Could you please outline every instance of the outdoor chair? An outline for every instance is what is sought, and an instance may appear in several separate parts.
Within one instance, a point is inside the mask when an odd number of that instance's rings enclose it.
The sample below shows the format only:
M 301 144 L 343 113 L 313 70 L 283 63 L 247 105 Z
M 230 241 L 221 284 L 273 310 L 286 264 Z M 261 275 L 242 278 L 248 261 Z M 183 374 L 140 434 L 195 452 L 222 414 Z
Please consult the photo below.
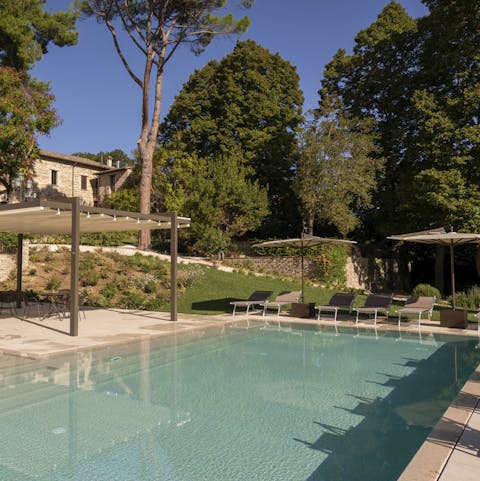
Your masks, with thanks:
M 400 329 L 401 319 L 402 315 L 418 315 L 418 321 L 419 327 L 421 322 L 423 314 L 427 314 L 429 320 L 430 319 L 433 311 L 435 300 L 435 296 L 421 296 L 417 297 L 412 297 L 408 298 L 403 308 L 396 310 L 399 316 L 398 319 L 398 325 Z
M 321 314 L 322 311 L 333 312 L 334 314 L 334 322 L 338 321 L 337 320 L 337 316 L 339 309 L 348 310 L 351 315 L 353 302 L 355 298 L 355 293 L 335 293 L 330 299 L 327 305 L 319 305 L 315 306 L 315 309 L 318 310 L 318 320 L 320 320 Z
M 277 318 L 280 314 L 280 311 L 283 306 L 291 304 L 298 301 L 299 297 L 300 297 L 301 293 L 300 291 L 283 291 L 272 301 L 267 301 L 260 304 L 263 306 L 263 316 L 267 315 L 267 309 L 277 309 Z
M 355 308 L 352 310 L 356 311 L 356 323 L 358 326 L 359 318 L 359 314 L 368 314 L 370 317 L 373 313 L 374 319 L 375 326 L 377 322 L 378 312 L 382 312 L 386 314 L 386 319 L 388 319 L 388 313 L 393 299 L 393 295 L 388 295 L 368 294 L 365 300 L 364 306 Z
M 17 295 L 16 291 L 5 291 L 0 293 L 0 315 L 4 309 L 8 309 L 12 317 L 17 317 Z
M 246 314 L 249 315 L 250 307 L 256 305 L 263 306 L 263 303 L 269 299 L 273 293 L 273 291 L 254 291 L 247 300 L 230 301 L 230 304 L 234 306 L 233 309 L 232 315 L 235 316 L 237 307 L 246 307 Z

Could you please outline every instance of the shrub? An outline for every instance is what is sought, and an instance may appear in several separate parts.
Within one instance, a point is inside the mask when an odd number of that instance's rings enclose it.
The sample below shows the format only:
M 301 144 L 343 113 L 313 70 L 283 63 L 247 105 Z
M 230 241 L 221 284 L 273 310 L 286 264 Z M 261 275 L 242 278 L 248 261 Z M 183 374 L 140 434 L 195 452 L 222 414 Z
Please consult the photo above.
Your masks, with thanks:
M 436 300 L 440 300 L 442 296 L 441 295 L 440 291 L 436 288 L 428 284 L 419 284 L 412 290 L 412 295 L 417 296 L 435 296 Z
M 100 278 L 100 274 L 97 272 L 93 270 L 89 271 L 88 271 L 81 273 L 81 285 L 85 287 L 86 286 L 95 286 L 97 285 Z
M 181 289 L 185 289 L 193 284 L 197 280 L 204 276 L 204 271 L 200 265 L 196 264 L 190 264 L 177 272 L 177 286 Z
M 46 288 L 49 291 L 57 291 L 61 284 L 61 279 L 55 276 L 53 276 L 47 281 Z
M 465 309 L 478 310 L 480 303 L 480 286 L 473 286 L 465 291 L 456 293 L 456 302 L 457 306 Z
M 141 293 L 133 290 L 128 292 L 128 291 L 123 293 L 119 302 L 119 304 L 122 308 L 129 309 L 142 309 L 147 298 Z

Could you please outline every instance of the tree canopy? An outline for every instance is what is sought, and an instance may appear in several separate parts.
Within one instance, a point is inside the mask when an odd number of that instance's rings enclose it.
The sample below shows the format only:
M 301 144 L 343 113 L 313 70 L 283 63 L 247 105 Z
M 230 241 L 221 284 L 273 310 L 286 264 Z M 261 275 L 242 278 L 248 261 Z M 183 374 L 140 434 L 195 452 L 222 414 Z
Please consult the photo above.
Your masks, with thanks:
M 47 53 L 49 44 L 52 43 L 58 46 L 72 45 L 77 43 L 78 33 L 75 29 L 75 24 L 79 14 L 71 7 L 66 11 L 61 11 L 54 13 L 45 10 L 47 0 L 1 0 L 0 5 L 0 64 L 22 70 L 30 70 L 34 63 L 40 60 L 43 54 Z
M 333 227 L 337 234 L 344 236 L 360 225 L 359 211 L 371 206 L 372 193 L 376 185 L 376 178 L 383 164 L 374 154 L 374 138 L 372 122 L 364 119 L 356 119 L 342 108 L 341 104 L 332 99 L 329 105 L 324 101 L 322 110 L 317 116 L 306 123 L 299 137 L 299 152 L 295 187 L 302 206 L 304 222 L 310 234 L 314 233 L 314 226 L 322 226 L 321 232 L 325 232 L 325 227 Z
M 385 159 L 385 170 L 374 199 L 374 207 L 365 218 L 378 240 L 399 230 L 420 230 L 444 224 L 451 219 L 457 230 L 468 228 L 480 229 L 480 217 L 478 203 L 480 181 L 478 165 L 479 143 L 480 76 L 478 40 L 480 33 L 480 0 L 425 0 L 430 14 L 417 20 L 411 18 L 399 3 L 392 1 L 383 10 L 375 22 L 357 35 L 352 55 L 339 51 L 325 69 L 325 77 L 320 94 L 322 99 L 334 94 L 341 98 L 347 110 L 360 117 L 372 119 L 376 124 L 379 155 Z M 461 194 L 463 190 L 470 192 L 470 198 Z
M 156 146 L 161 112 L 163 77 L 167 62 L 171 60 L 179 46 L 183 44 L 188 45 L 195 54 L 201 53 L 214 37 L 220 35 L 237 35 L 245 31 L 249 25 L 248 16 L 236 21 L 232 14 L 220 15 L 227 0 L 190 0 L 180 1 L 160 0 L 153 2 L 138 0 L 123 2 L 116 0 L 83 0 L 77 3 L 86 15 L 95 17 L 99 22 L 104 24 L 110 33 L 116 51 L 129 75 L 141 90 L 141 111 L 142 115 L 138 145 L 141 167 L 139 187 L 139 206 L 142 213 L 150 213 L 154 150 Z M 127 57 L 132 50 L 127 49 L 123 43 L 123 38 L 133 43 L 135 50 L 144 60 L 143 65 L 136 72 L 137 56 Z M 141 231 L 139 247 L 146 250 L 150 244 L 150 231 Z M 253 4 L 253 0 L 240 0 L 241 7 L 248 8 Z M 126 34 L 121 37 L 120 32 Z
M 161 129 L 160 138 L 162 145 L 174 145 L 176 151 L 182 151 L 198 159 L 206 159 L 210 162 L 223 162 L 226 157 L 235 158 L 247 178 L 256 181 L 261 188 L 268 189 L 270 215 L 264 219 L 262 231 L 263 235 L 285 235 L 289 233 L 298 233 L 299 227 L 297 204 L 292 188 L 295 162 L 296 133 L 303 118 L 301 112 L 303 96 L 299 88 L 299 79 L 294 67 L 277 54 L 273 54 L 251 40 L 238 42 L 232 53 L 218 61 L 212 61 L 203 68 L 192 75 L 174 101 Z
M 10 67 L 0 67 L 0 182 L 5 188 L 8 197 L 12 189 L 12 183 L 20 171 L 28 176 L 31 171 L 33 158 L 36 151 L 38 137 L 49 133 L 51 129 L 58 125 L 59 120 L 53 107 L 54 96 L 49 92 L 49 85 L 30 78 L 27 74 Z

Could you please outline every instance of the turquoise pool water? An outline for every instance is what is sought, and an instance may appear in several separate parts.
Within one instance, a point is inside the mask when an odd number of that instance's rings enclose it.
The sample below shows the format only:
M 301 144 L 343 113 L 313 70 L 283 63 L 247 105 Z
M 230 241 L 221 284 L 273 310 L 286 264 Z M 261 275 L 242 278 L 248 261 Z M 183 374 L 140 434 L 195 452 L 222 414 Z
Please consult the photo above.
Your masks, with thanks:
M 373 333 L 348 330 L 341 332 L 305 330 L 288 331 L 225 329 L 213 335 L 202 331 L 182 337 L 145 341 L 135 345 L 75 354 L 71 356 L 35 362 L 3 357 L 0 361 L 0 480 L 117 481 L 159 480 L 206 481 L 305 481 L 317 480 L 340 481 L 389 481 L 397 478 L 480 360 L 477 339 L 425 335 L 399 338 L 384 334 L 377 339 Z

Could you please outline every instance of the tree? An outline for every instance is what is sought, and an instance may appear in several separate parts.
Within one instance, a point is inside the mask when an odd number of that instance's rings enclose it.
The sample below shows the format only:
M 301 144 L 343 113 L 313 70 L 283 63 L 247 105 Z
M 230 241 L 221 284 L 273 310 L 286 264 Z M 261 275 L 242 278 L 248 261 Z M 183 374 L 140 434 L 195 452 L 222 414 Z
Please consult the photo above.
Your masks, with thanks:
M 48 134 L 52 128 L 58 125 L 59 120 L 53 107 L 54 97 L 50 94 L 49 85 L 30 78 L 27 74 L 10 67 L 0 67 L 0 182 L 5 187 L 8 199 L 12 191 L 13 181 L 21 170 L 28 177 L 32 167 L 32 161 L 36 152 L 37 138 L 41 135 Z
M 295 188 L 302 205 L 304 221 L 309 233 L 313 234 L 315 222 L 334 226 L 343 237 L 359 225 L 358 212 L 371 205 L 372 192 L 376 184 L 376 177 L 382 166 L 381 161 L 373 155 L 375 148 L 372 122 L 354 118 L 344 110 L 339 102 L 331 99 L 328 110 L 324 99 L 323 108 L 318 117 L 307 122 L 300 136 L 298 161 Z
M 85 0 L 78 3 L 85 15 L 93 16 L 109 30 L 116 50 L 125 68 L 132 79 L 140 88 L 142 93 L 141 109 L 142 115 L 138 147 L 141 163 L 141 172 L 139 190 L 140 212 L 150 213 L 150 205 L 154 154 L 160 122 L 163 78 L 166 65 L 181 44 L 187 44 L 195 54 L 200 54 L 216 35 L 240 34 L 246 30 L 249 24 L 248 18 L 244 17 L 237 22 L 231 14 L 221 16 L 214 14 L 225 5 L 226 0 L 185 0 L 173 2 L 169 0 L 148 1 L 136 0 L 125 2 L 118 0 Z M 118 32 L 119 28 L 123 29 L 127 37 L 145 58 L 142 72 L 137 74 L 132 63 L 127 57 L 128 50 L 122 47 Z M 142 231 L 139 240 L 139 248 L 148 249 L 150 242 L 150 231 Z M 241 5 L 247 9 L 252 5 L 253 0 L 241 0 Z M 151 104 L 154 110 L 150 113 Z M 149 96 L 153 91 L 153 99 Z
M 53 43 L 58 46 L 63 46 L 76 44 L 78 33 L 75 29 L 75 23 L 79 15 L 72 9 L 51 13 L 43 10 L 47 0 L 1 0 L 0 5 L 0 64 L 22 70 L 29 70 L 35 62 L 39 61 L 43 54 L 47 53 L 49 44 Z
M 404 165 L 410 163 L 411 149 L 407 149 L 415 129 L 411 112 L 411 97 L 416 85 L 418 72 L 417 31 L 417 24 L 399 3 L 392 1 L 382 11 L 374 23 L 357 34 L 352 55 L 348 56 L 340 49 L 325 69 L 320 96 L 320 106 L 323 99 L 334 95 L 339 97 L 345 107 L 354 117 L 373 120 L 377 134 L 376 141 L 378 158 L 384 159 L 385 164 L 384 175 L 379 178 L 378 187 L 374 195 L 374 207 L 370 212 L 366 212 L 363 221 L 372 226 L 373 235 L 378 241 L 394 231 L 399 222 L 399 191 L 402 187 L 402 176 L 405 172 Z
M 299 78 L 294 67 L 277 54 L 273 54 L 251 40 L 237 42 L 233 52 L 220 61 L 213 61 L 192 75 L 175 100 L 162 126 L 160 138 L 163 145 L 168 145 L 176 152 L 185 152 L 194 158 L 206 159 L 210 162 L 221 161 L 227 156 L 234 156 L 245 171 L 246 176 L 268 190 L 270 215 L 265 219 L 261 230 L 263 235 L 285 235 L 298 233 L 298 203 L 292 189 L 295 161 L 296 133 L 303 118 L 301 114 L 303 99 L 299 86 Z
M 233 156 L 225 155 L 220 159 L 201 159 L 191 164 L 192 168 L 191 175 L 183 178 L 183 192 L 189 194 L 184 196 L 183 208 L 193 217 L 191 227 L 186 234 L 189 238 L 195 252 L 209 254 L 223 252 L 230 246 L 232 236 L 240 237 L 246 232 L 257 228 L 268 213 L 268 203 L 266 190 L 261 188 L 257 181 L 248 180 L 245 167 Z

